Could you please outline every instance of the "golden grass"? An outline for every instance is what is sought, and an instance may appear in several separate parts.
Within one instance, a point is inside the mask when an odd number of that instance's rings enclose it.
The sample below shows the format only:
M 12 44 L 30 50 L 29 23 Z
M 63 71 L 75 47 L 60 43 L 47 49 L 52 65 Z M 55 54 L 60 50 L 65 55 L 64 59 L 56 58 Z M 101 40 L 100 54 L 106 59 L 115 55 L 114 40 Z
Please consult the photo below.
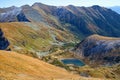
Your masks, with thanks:
M 2 79 L 9 80 L 14 80 L 12 79 L 19 80 L 58 80 L 56 79 L 63 80 L 89 80 L 89 78 L 84 78 L 77 75 L 74 75 L 61 68 L 54 66 L 50 64 L 46 63 L 42 61 L 31 57 L 16 53 L 16 52 L 0 51 L 0 80 Z M 90 78 L 90 80 L 95 80 L 92 78 Z M 94 79 L 97 80 L 102 80 L 100 79 Z
M 102 36 L 95 34 L 90 36 L 87 38 L 92 38 L 98 40 L 120 40 L 120 38 L 108 37 Z
M 51 35 L 54 34 L 58 40 L 66 42 L 71 41 L 73 40 L 73 36 L 66 31 L 61 31 L 56 29 L 52 27 L 47 27 L 45 24 L 32 22 L 33 23 L 16 22 L 13 22 L 9 23 L 0 23 L 0 27 L 4 33 L 6 38 L 9 40 L 12 47 L 11 47 L 13 51 L 13 46 L 16 46 L 24 48 L 22 49 L 30 50 L 32 49 L 37 50 L 41 50 L 45 51 L 50 49 L 52 47 L 50 42 L 54 42 L 54 40 Z M 33 29 L 32 27 L 36 28 L 32 25 L 35 25 L 37 28 L 37 30 Z M 29 24 L 31 25 L 28 25 Z M 53 33 L 50 33 L 51 32 Z
M 106 67 L 102 66 L 101 67 L 93 68 L 89 66 L 85 65 L 87 66 L 85 66 L 78 68 L 77 72 L 78 71 L 81 73 L 85 73 L 90 76 L 93 77 L 100 78 L 104 78 L 112 80 L 119 80 L 120 78 L 120 73 L 119 75 L 120 69 L 119 71 L 120 67 L 119 65 L 115 65 L 110 67 Z
M 14 52 L 12 52 L 0 51 L 0 77 L 6 78 L 8 79 L 19 78 L 24 77 L 24 79 L 26 78 L 30 79 L 29 78 L 33 79 L 32 78 L 36 79 L 47 78 L 45 79 L 50 78 L 50 79 L 53 78 L 72 78 L 72 76 L 68 74 L 68 72 L 63 69 L 56 67 L 52 65 L 46 63 L 37 59 L 34 59 L 34 58 L 19 54 L 18 54 Z
M 48 29 L 46 29 L 43 27 L 41 27 L 41 32 L 39 28 L 37 32 L 36 30 L 35 30 L 28 26 L 26 25 L 28 24 L 16 22 L 11 22 L 13 23 L 0 23 L 0 29 L 1 27 L 3 31 L 5 35 L 5 36 L 10 42 L 12 46 L 15 45 L 19 47 L 25 48 L 29 50 L 29 49 L 33 48 L 31 49 L 39 50 L 37 49 L 42 50 L 43 50 L 43 46 L 46 51 L 50 46 L 50 45 L 49 41 L 53 41 L 52 40 L 47 30 Z M 39 27 L 39 25 L 37 26 Z

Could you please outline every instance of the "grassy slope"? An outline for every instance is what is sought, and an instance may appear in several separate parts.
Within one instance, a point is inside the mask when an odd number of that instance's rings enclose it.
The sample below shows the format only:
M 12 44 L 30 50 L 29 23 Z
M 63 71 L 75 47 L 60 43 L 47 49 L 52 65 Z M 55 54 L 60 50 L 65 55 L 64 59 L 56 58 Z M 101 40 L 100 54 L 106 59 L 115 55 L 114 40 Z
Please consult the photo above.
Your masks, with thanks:
M 96 67 L 92 67 L 86 64 L 86 65 L 81 67 L 70 65 L 66 65 L 64 64 L 59 60 L 63 58 L 63 59 L 66 58 L 73 58 L 74 54 L 69 52 L 70 51 L 65 52 L 65 51 L 60 50 L 55 53 L 53 53 L 49 55 L 42 58 L 42 60 L 43 60 L 54 65 L 62 67 L 71 72 L 78 74 L 82 76 L 88 77 L 99 78 L 107 80 L 107 79 L 114 80 L 119 80 L 120 78 L 120 65 L 108 66 L 102 66 Z
M 41 44 L 45 44 L 43 45 L 46 46 L 50 43 L 47 42 L 47 39 L 44 39 L 41 37 L 40 36 L 36 31 L 27 26 L 23 23 L 1 23 L 0 25 L 2 29 L 5 34 L 5 35 L 9 40 L 12 45 L 14 45 L 26 48 L 28 49 L 31 48 L 35 49 L 36 47 L 36 49 L 39 48 L 39 49 L 43 47 L 44 46 L 40 46 Z M 41 41 L 44 40 L 44 42 Z
M 51 43 L 57 41 L 55 40 L 54 40 L 54 36 L 56 37 L 55 39 L 57 39 L 58 41 L 67 42 L 72 41 L 74 37 L 66 31 L 64 31 L 58 30 L 52 27 L 47 27 L 46 25 L 39 23 L 27 23 L 14 22 L 10 23 L 0 23 L 0 28 L 2 28 L 2 29 L 5 34 L 5 35 L 10 42 L 11 44 L 11 48 L 14 49 L 15 49 L 14 46 L 21 47 L 25 49 L 23 50 L 44 50 L 42 51 L 47 50 L 49 50 L 51 47 L 52 46 Z
M 76 69 L 80 74 L 84 74 L 83 73 L 87 75 L 88 76 L 99 78 L 104 78 L 112 80 L 119 80 L 120 78 L 120 65 L 113 65 L 115 66 L 106 67 L 100 66 L 102 67 L 93 68 L 89 66 L 84 66 L 80 68 Z
M 85 80 L 83 79 L 87 80 L 85 78 L 77 76 L 78 75 L 73 75 L 70 73 L 69 73 L 63 69 L 54 66 L 49 64 L 37 59 L 27 56 L 20 54 L 19 54 L 15 52 L 0 51 L 0 79 L 11 80 L 15 79 L 16 80 L 49 80 L 58 79 L 67 80 L 65 79 L 72 80 Z M 91 78 L 90 78 L 90 80 L 95 80 Z M 100 79 L 95 79 L 98 80 Z
M 120 40 L 120 38 L 110 37 L 102 36 L 95 34 L 90 36 L 89 35 L 88 39 L 91 38 L 98 40 Z
M 29 57 L 28 57 L 24 55 L 18 54 L 14 52 L 10 52 L 0 51 L 0 63 L 1 61 L 0 68 L 0 72 L 1 70 L 0 76 L 3 77 L 8 78 L 6 79 L 19 78 L 23 79 L 22 78 L 26 79 L 29 78 L 27 79 L 32 78 L 30 79 L 34 78 L 32 79 L 48 78 L 60 78 L 64 77 L 68 78 L 66 77 L 70 78 L 70 75 L 64 70 L 59 68 L 46 63 L 36 59 Z

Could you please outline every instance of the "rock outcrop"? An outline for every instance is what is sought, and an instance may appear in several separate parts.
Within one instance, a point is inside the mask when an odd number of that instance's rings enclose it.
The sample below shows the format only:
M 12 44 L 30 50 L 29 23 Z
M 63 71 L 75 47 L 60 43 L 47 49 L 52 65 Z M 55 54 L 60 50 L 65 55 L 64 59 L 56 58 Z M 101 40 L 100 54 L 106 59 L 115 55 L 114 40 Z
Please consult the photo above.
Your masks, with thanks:
M 111 64 L 120 63 L 120 38 L 102 37 L 104 36 L 95 35 L 91 35 L 93 36 L 88 37 L 77 45 L 75 49 L 75 55 L 78 55 L 76 56 L 91 64 L 97 64 L 95 63 L 101 64 L 105 64 L 107 63 L 111 65 Z
M 7 50 L 9 45 L 9 44 L 8 40 L 4 37 L 2 30 L 0 28 L 0 50 Z

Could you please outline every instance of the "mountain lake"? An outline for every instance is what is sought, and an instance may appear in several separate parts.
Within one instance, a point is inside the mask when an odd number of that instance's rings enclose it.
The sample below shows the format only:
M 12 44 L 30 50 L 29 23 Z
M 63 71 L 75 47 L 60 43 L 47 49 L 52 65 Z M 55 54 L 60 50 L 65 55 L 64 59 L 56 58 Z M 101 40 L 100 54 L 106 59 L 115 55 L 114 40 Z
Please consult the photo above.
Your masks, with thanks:
M 73 58 L 69 58 L 67 59 L 62 59 L 61 61 L 65 64 L 72 64 L 76 66 L 84 66 L 85 64 L 85 63 L 78 59 Z

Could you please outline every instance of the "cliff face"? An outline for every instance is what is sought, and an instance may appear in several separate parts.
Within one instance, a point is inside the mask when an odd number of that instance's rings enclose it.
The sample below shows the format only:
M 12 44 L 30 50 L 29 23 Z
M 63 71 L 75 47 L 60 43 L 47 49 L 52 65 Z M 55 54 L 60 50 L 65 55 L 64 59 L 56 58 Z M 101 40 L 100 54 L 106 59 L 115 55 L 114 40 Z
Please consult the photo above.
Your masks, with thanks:
M 8 48 L 9 44 L 8 40 L 4 37 L 2 30 L 0 28 L 0 50 L 6 50 Z
M 89 37 L 84 40 L 76 46 L 75 51 L 75 55 L 76 55 L 80 56 L 78 57 L 86 61 L 87 62 L 91 63 L 92 64 L 96 63 L 95 62 L 99 64 L 103 64 L 110 63 L 108 64 L 119 63 L 120 61 L 120 38 L 113 38 L 105 37 L 97 35 L 93 35 Z

